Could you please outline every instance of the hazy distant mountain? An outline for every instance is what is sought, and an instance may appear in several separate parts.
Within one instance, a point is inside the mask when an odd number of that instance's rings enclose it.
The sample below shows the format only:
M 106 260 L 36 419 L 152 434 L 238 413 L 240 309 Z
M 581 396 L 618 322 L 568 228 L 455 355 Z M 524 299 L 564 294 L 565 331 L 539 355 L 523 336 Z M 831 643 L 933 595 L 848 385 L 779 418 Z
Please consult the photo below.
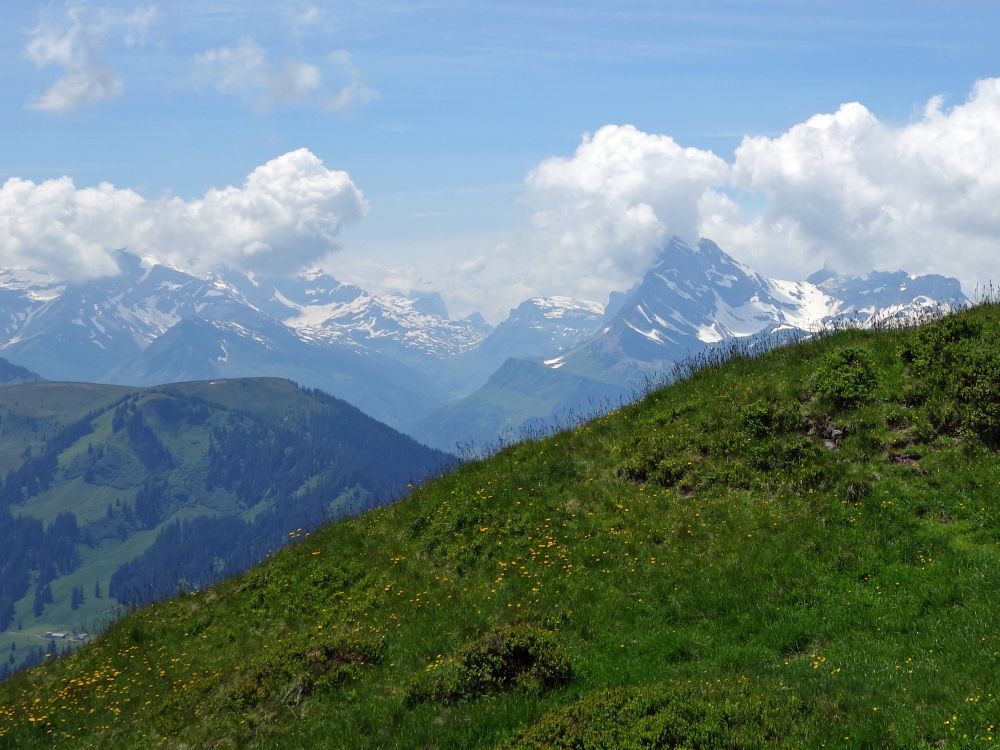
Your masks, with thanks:
M 958 281 L 937 275 L 914 277 L 902 272 L 848 276 L 822 272 L 801 283 L 766 278 L 734 260 L 711 241 L 703 240 L 694 248 L 676 238 L 667 245 L 655 266 L 629 292 L 612 294 L 604 316 L 592 334 L 562 351 L 553 340 L 546 355 L 535 355 L 534 363 L 507 363 L 478 390 L 428 416 L 413 427 L 411 432 L 433 446 L 452 448 L 457 444 L 491 440 L 500 434 L 545 422 L 558 423 L 569 413 L 588 414 L 639 391 L 648 378 L 660 378 L 676 362 L 710 347 L 740 338 L 759 337 L 759 345 L 796 332 L 807 333 L 847 318 L 859 323 L 878 317 L 918 315 L 942 307 L 959 306 L 967 302 Z M 505 332 L 505 322 L 479 346 L 484 347 Z M 542 366 L 551 372 L 546 378 L 537 371 Z
M 564 352 L 593 334 L 601 323 L 604 309 L 599 303 L 559 296 L 544 298 L 530 298 L 510 311 L 508 318 L 501 323 L 475 347 L 455 358 L 449 365 L 461 395 L 466 395 L 486 382 L 494 372 L 510 358 L 532 358 L 552 356 Z
M 26 368 L 15 365 L 4 359 L 0 358 L 0 387 L 40 381 L 43 379 L 40 376 Z
M 617 385 L 570 373 L 563 373 L 546 366 L 541 361 L 510 358 L 474 393 L 436 411 L 413 426 L 410 431 L 419 440 L 429 445 L 453 452 L 493 445 L 530 436 L 534 428 L 546 428 L 554 422 L 571 422 L 618 405 L 627 390 Z
M 494 329 L 479 314 L 453 321 L 441 296 L 433 291 L 415 296 L 377 295 L 318 270 L 281 278 L 263 278 L 232 271 L 197 275 L 121 252 L 119 276 L 67 284 L 25 271 L 0 270 L 0 355 L 47 378 L 145 385 L 189 379 L 256 376 L 284 376 L 339 396 L 379 419 L 445 447 L 520 425 L 635 391 L 645 378 L 704 348 L 742 337 L 812 330 L 841 320 L 910 315 L 942 305 L 960 305 L 966 300 L 957 281 L 940 276 L 913 277 L 901 271 L 848 276 L 822 271 L 801 282 L 770 279 L 737 262 L 708 239 L 693 247 L 675 238 L 664 247 L 657 262 L 630 291 L 613 293 L 607 305 L 559 296 L 527 299 Z M 558 374 L 541 379 L 535 366 Z M 531 360 L 533 365 L 504 365 L 511 360 Z M 532 387 L 543 389 L 545 396 L 531 399 Z
M 399 362 L 377 353 L 330 342 L 315 343 L 301 338 L 292 330 L 264 315 L 252 324 L 195 318 L 182 320 L 159 337 L 136 358 L 107 373 L 103 381 L 138 385 L 232 377 L 285 377 L 307 386 L 325 389 L 355 405 L 371 416 L 394 426 L 415 421 L 449 400 L 449 394 L 434 382 Z

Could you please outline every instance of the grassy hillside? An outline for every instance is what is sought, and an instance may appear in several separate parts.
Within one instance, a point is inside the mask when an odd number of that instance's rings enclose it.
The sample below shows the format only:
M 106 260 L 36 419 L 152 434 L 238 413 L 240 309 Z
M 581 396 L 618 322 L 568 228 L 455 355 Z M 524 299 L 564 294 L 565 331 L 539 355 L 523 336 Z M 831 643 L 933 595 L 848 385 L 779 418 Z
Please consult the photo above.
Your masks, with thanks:
M 244 569 L 288 541 L 287 528 L 313 528 L 330 519 L 364 510 L 400 495 L 408 481 L 423 478 L 451 460 L 376 422 L 342 401 L 279 379 L 240 379 L 139 388 L 72 383 L 35 383 L 0 389 L 0 673 L 41 658 L 40 649 L 77 647 L 83 639 L 45 638 L 47 632 L 95 634 L 120 613 L 120 607 L 172 595 L 180 588 L 198 588 Z
M 1000 699 L 1000 308 L 987 305 L 916 331 L 840 334 L 706 370 L 570 433 L 520 445 L 424 486 L 401 503 L 325 527 L 234 580 L 139 611 L 78 653 L 0 685 L 0 741 L 18 747 L 646 748 L 651 747 L 996 747 Z

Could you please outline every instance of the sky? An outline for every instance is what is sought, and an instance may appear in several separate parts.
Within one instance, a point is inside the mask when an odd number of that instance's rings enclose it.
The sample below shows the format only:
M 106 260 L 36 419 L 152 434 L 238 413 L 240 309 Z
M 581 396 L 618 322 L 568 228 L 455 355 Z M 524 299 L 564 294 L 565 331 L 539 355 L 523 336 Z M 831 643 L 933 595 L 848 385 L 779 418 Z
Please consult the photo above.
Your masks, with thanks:
M 999 4 L 983 1 L 667 0 L 656 2 L 257 2 L 172 0 L 168 2 L 7 2 L 0 9 L 0 265 L 29 266 L 70 280 L 116 273 L 113 250 L 123 247 L 195 270 L 224 264 L 265 275 L 316 265 L 377 292 L 441 292 L 456 316 L 480 310 L 495 322 L 528 295 L 566 294 L 601 301 L 640 278 L 669 236 L 710 237 L 741 261 L 772 277 L 802 278 L 823 265 L 846 272 L 900 268 L 958 276 L 969 291 L 978 281 L 997 280 L 995 238 L 1000 236 L 1000 87 Z

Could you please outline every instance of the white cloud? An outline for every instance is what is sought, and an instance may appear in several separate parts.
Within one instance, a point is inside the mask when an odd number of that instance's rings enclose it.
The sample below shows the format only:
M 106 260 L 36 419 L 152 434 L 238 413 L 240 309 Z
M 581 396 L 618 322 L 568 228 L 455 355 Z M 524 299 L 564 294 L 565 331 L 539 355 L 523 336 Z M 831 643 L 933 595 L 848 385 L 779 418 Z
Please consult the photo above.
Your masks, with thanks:
M 332 91 L 324 89 L 324 73 L 319 67 L 307 62 L 290 58 L 279 64 L 271 63 L 266 52 L 255 40 L 246 38 L 236 46 L 208 50 L 195 56 L 201 82 L 213 86 L 218 93 L 240 96 L 245 102 L 261 111 L 268 111 L 291 104 L 311 104 L 339 111 L 355 108 L 376 98 L 376 92 L 365 84 L 360 70 L 354 66 L 346 52 L 338 51 L 328 57 L 327 63 L 335 81 L 340 87 Z
M 253 39 L 244 39 L 235 47 L 212 49 L 195 56 L 203 80 L 211 82 L 219 93 L 238 95 L 257 108 L 265 110 L 302 101 L 322 86 L 322 73 L 316 66 L 300 61 L 289 59 L 278 65 L 272 64 L 267 58 L 266 52 Z
M 527 226 L 486 258 L 470 264 L 457 264 L 445 270 L 450 297 L 459 306 L 477 302 L 485 314 L 495 320 L 528 296 L 562 294 L 603 302 L 611 290 L 629 287 L 653 263 L 658 250 L 671 235 L 697 238 L 699 200 L 712 186 L 727 181 L 729 169 L 724 161 L 708 151 L 680 146 L 669 136 L 645 133 L 632 126 L 610 125 L 584 137 L 572 156 L 547 158 L 526 176 L 522 203 L 527 212 Z
M 709 151 L 681 147 L 668 136 L 645 133 L 631 126 L 607 126 L 584 138 L 572 156 L 547 158 L 526 176 L 523 200 L 528 225 L 485 259 L 444 268 L 445 288 L 458 303 L 478 304 L 494 319 L 522 295 L 562 293 L 602 301 L 611 290 L 628 288 L 650 267 L 667 236 L 710 237 L 743 262 L 775 277 L 802 278 L 826 264 L 845 273 L 903 269 L 913 273 L 940 273 L 959 277 L 967 289 L 998 276 L 1000 225 L 1000 78 L 978 81 L 966 101 L 949 109 L 935 96 L 910 123 L 886 124 L 860 103 L 847 103 L 831 114 L 816 115 L 776 137 L 746 136 L 729 164 Z
M 378 98 L 377 92 L 366 84 L 362 73 L 353 63 L 349 54 L 342 49 L 331 54 L 328 59 L 338 76 L 341 86 L 325 103 L 328 108 L 337 111 L 346 111 L 356 109 Z
M 286 10 L 286 16 L 293 35 L 300 36 L 304 34 L 307 30 L 313 29 L 323 24 L 328 14 L 322 9 L 313 4 L 308 4 L 295 9 Z
M 70 178 L 65 177 L 38 183 L 11 177 L 0 188 L 0 257 L 4 266 L 27 267 L 65 278 L 83 278 L 117 273 L 117 267 L 110 251 L 125 244 L 130 234 L 130 220 L 143 205 L 143 198 L 130 190 L 120 190 L 107 183 L 91 188 L 77 189 Z
M 29 104 L 32 108 L 54 112 L 64 112 L 90 105 L 121 95 L 123 84 L 115 69 L 98 58 L 108 39 L 118 40 L 128 47 L 144 44 L 146 35 L 158 12 L 155 6 L 135 9 L 128 13 L 107 9 L 90 10 L 86 5 L 68 5 L 63 16 L 57 17 L 51 14 L 43 14 L 36 28 L 30 32 L 24 54 L 38 67 L 54 66 L 62 69 L 62 76 L 40 97 Z
M 815 116 L 775 138 L 746 137 L 735 153 L 734 186 L 764 199 L 764 208 L 755 213 L 731 209 L 706 216 L 703 230 L 766 267 L 800 274 L 828 262 L 834 267 L 859 272 L 880 268 L 904 268 L 916 273 L 932 271 L 956 275 L 971 284 L 996 274 L 996 239 L 1000 234 L 1000 78 L 978 81 L 966 102 L 946 110 L 938 97 L 930 99 L 919 118 L 902 125 L 885 124 L 860 103 L 845 104 L 834 113 Z
M 543 269 L 545 277 L 567 277 L 567 281 L 591 275 L 620 283 L 647 269 L 665 238 L 674 235 L 697 239 L 697 206 L 703 192 L 727 179 L 728 168 L 724 161 L 709 151 L 681 147 L 669 136 L 644 133 L 633 126 L 608 125 L 585 137 L 571 158 L 555 157 L 545 160 L 527 175 L 524 202 L 530 209 L 535 235 L 532 242 L 539 244 L 549 267 Z
M 186 201 L 174 196 L 148 200 L 135 192 L 104 183 L 95 188 L 77 189 L 69 177 L 37 183 L 13 177 L 0 188 L 0 265 L 27 267 L 72 280 L 117 273 L 113 251 L 123 248 L 199 270 L 219 265 L 266 272 L 285 272 L 306 266 L 336 249 L 337 237 L 344 224 L 360 219 L 367 212 L 367 203 L 346 172 L 330 170 L 311 152 L 302 148 L 279 157 L 255 169 L 240 186 L 209 190 L 202 198 Z

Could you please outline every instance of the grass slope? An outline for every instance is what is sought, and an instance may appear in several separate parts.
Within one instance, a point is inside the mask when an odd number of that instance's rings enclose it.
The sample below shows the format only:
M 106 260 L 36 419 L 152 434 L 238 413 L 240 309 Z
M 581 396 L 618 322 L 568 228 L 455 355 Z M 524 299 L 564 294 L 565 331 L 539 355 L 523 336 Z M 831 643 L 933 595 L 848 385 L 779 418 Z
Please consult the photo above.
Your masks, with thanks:
M 998 746 L 1000 640 L 1000 314 L 997 306 L 986 306 L 916 331 L 839 334 L 706 370 L 570 433 L 516 446 L 429 484 L 401 503 L 323 528 L 235 580 L 137 612 L 85 650 L 0 685 L 0 741 L 18 747 L 536 748 L 771 747 L 989 748 Z

